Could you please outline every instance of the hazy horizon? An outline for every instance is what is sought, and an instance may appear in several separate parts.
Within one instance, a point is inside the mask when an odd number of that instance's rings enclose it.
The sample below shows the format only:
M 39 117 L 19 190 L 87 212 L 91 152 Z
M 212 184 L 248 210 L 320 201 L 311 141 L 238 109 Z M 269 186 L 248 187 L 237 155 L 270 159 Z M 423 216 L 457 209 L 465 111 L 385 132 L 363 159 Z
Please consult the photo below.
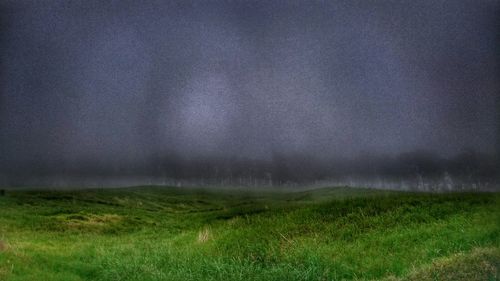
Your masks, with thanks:
M 365 172 L 364 159 L 379 159 L 375 166 L 382 175 L 408 173 L 382 168 L 385 158 L 395 167 L 403 163 L 399 158 L 421 151 L 432 163 L 422 162 L 423 167 L 435 167 L 435 173 L 458 173 L 464 169 L 457 166 L 464 152 L 474 151 L 480 176 L 495 174 L 495 157 L 500 160 L 500 112 L 499 19 L 500 5 L 499 1 L 307 1 L 8 1 L 0 2 L 0 184 L 36 182 L 36 177 L 109 176 L 165 178 L 210 178 L 225 174 L 219 171 L 233 166 L 238 175 L 257 174 L 264 179 L 273 171 L 288 169 L 282 176 L 292 181 L 295 171 L 308 170 L 304 177 L 321 179 L 350 165 Z M 280 161 L 303 160 L 290 167 Z

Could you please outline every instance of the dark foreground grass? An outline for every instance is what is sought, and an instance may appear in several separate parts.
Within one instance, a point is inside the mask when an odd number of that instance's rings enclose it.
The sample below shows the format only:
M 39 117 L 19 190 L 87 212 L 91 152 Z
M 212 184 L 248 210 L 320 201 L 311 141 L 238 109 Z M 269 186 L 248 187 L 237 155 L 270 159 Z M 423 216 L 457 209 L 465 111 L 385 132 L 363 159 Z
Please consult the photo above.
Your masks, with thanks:
M 0 280 L 293 280 L 498 280 L 500 264 L 500 193 L 474 194 L 416 194 L 344 188 L 332 188 L 301 192 L 280 193 L 262 192 L 185 190 L 173 188 L 132 188 L 128 189 L 65 191 L 37 191 L 7 192 L 6 196 L 0 197 Z

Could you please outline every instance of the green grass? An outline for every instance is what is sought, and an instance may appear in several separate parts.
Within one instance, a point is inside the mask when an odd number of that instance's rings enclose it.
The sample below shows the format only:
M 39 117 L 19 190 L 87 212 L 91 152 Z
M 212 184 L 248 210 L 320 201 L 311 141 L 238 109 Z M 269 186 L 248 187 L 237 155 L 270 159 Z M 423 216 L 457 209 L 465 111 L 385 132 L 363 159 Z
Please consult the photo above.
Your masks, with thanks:
M 498 280 L 500 267 L 500 193 L 460 193 L 438 194 L 409 193 L 343 188 L 330 188 L 296 192 L 247 192 L 239 190 L 212 190 L 144 187 L 121 189 L 64 191 L 10 191 L 0 199 L 0 280 L 59 280 L 63 281 L 80 280 Z

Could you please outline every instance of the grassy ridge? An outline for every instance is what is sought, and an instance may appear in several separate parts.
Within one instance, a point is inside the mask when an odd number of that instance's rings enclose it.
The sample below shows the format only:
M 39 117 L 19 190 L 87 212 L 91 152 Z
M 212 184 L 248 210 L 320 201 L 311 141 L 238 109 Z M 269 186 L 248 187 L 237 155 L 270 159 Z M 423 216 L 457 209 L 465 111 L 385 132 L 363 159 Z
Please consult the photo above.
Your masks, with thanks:
M 144 187 L 112 190 L 50 191 L 34 191 L 10 192 L 0 199 L 0 280 L 344 280 L 497 280 L 499 276 L 500 250 L 500 194 L 416 194 L 345 188 L 331 188 L 292 193 L 228 191 Z

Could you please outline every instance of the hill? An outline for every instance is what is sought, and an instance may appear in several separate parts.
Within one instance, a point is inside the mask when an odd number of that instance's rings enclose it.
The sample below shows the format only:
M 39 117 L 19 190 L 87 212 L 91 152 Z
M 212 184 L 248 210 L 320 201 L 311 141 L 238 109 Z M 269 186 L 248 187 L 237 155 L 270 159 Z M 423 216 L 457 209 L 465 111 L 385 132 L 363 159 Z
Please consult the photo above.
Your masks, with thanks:
M 199 189 L 184 189 L 169 187 L 137 187 L 136 188 L 44 191 L 9 191 L 0 198 L 0 280 L 222 280 L 498 280 L 500 264 L 500 193 L 414 193 L 345 188 L 327 188 L 294 192 Z

